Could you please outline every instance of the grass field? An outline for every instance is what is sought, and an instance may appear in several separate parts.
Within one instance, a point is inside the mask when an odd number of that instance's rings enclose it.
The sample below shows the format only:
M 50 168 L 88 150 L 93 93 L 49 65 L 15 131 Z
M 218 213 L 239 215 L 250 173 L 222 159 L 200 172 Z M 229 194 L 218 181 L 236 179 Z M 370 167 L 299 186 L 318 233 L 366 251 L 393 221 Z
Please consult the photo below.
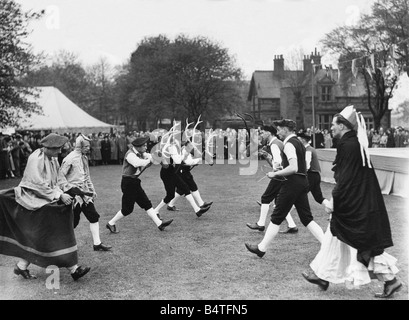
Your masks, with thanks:
M 198 219 L 184 198 L 180 198 L 176 204 L 180 211 L 170 212 L 163 208 L 160 213 L 163 218 L 173 218 L 174 222 L 161 233 L 146 213 L 137 206 L 132 214 L 117 223 L 120 234 L 110 234 L 105 225 L 120 208 L 121 195 L 120 186 L 121 165 L 91 167 L 91 176 L 98 194 L 96 207 L 101 216 L 100 225 L 102 242 L 113 246 L 112 252 L 93 252 L 89 222 L 82 216 L 79 226 L 75 229 L 78 244 L 79 264 L 91 266 L 91 272 L 77 282 L 73 282 L 67 269 L 60 269 L 61 280 L 59 289 L 46 289 L 46 280 L 49 275 L 43 269 L 33 265 L 29 268 L 39 279 L 28 281 L 14 275 L 12 271 L 17 258 L 0 255 L 0 299 L 79 300 L 113 299 L 142 300 L 299 300 L 375 300 L 374 293 L 382 291 L 381 285 L 377 280 L 357 290 L 347 290 L 344 285 L 331 285 L 327 291 L 323 292 L 303 279 L 301 272 L 309 268 L 309 264 L 318 252 L 319 244 L 309 231 L 301 225 L 297 215 L 292 215 L 299 228 L 298 234 L 285 235 L 279 234 L 262 259 L 248 252 L 244 246 L 244 242 L 257 243 L 263 238 L 263 233 L 246 228 L 246 222 L 257 222 L 260 207 L 256 203 L 268 183 L 267 179 L 257 182 L 263 174 L 259 172 L 255 175 L 239 176 L 239 165 L 216 165 L 212 166 L 202 165 L 195 168 L 193 173 L 204 201 L 215 201 L 210 210 Z M 404 283 L 403 289 L 394 296 L 393 300 L 408 300 L 408 211 L 405 199 L 388 195 L 384 197 L 388 211 L 395 245 L 386 251 L 398 258 L 399 276 Z M 143 173 L 142 185 L 155 207 L 166 194 L 159 176 L 159 166 L 153 166 Z M 328 227 L 327 213 L 309 196 L 315 220 L 324 230 Z M 0 189 L 6 189 L 18 185 L 19 179 L 0 180 Z M 333 184 L 321 183 L 324 196 L 330 197 Z

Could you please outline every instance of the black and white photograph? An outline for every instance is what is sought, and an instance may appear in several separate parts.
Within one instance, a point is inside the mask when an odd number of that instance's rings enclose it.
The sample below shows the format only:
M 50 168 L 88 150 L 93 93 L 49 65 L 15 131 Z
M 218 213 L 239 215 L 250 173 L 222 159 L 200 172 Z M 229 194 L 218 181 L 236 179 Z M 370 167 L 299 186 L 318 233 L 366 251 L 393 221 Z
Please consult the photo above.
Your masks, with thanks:
M 0 301 L 125 301 L 135 303 L 139 311 L 149 316 L 185 318 L 251 317 L 272 312 L 277 301 L 408 301 L 409 225 L 409 0 L 0 0 Z

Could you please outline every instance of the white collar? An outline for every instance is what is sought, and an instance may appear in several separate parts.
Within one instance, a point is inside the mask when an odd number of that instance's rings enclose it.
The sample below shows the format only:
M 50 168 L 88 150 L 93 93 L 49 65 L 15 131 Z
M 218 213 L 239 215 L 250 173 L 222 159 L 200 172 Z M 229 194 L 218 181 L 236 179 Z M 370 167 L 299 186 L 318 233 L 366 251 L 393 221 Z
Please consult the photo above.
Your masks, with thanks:
M 268 145 L 271 146 L 273 142 L 277 139 L 279 139 L 275 136 L 272 136 L 272 138 L 269 142 Z
M 285 138 L 286 139 L 282 142 L 285 144 L 287 143 L 290 138 L 295 137 L 297 136 L 293 133 L 291 134 Z

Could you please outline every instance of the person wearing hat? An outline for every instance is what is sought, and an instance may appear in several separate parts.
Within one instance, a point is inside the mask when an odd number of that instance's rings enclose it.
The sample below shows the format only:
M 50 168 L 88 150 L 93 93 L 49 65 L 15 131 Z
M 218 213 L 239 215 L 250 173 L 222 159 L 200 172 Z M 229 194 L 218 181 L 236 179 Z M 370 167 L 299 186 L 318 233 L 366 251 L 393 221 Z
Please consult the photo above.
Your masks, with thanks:
M 280 179 L 284 180 L 278 193 L 271 218 L 263 239 L 258 245 L 253 245 L 245 242 L 246 248 L 251 252 L 258 255 L 259 257 L 263 257 L 266 251 L 268 246 L 278 233 L 281 224 L 289 213 L 292 206 L 295 205 L 302 224 L 308 228 L 309 230 L 321 243 L 324 235 L 323 230 L 313 219 L 308 200 L 308 185 L 305 155 L 305 148 L 294 132 L 297 124 L 292 120 L 286 119 L 274 122 L 277 128 L 277 133 L 283 141 L 284 145 L 282 156 L 283 169 L 279 168 L 266 174 L 271 179 Z
M 276 126 L 264 126 L 263 129 L 262 139 L 268 144 L 264 148 L 259 150 L 259 154 L 266 159 L 272 169 L 276 169 L 282 166 L 282 159 L 281 155 L 284 148 L 282 141 L 278 139 Z M 255 223 L 246 223 L 247 227 L 254 230 L 263 231 L 265 230 L 265 225 L 270 203 L 275 200 L 281 187 L 282 179 L 270 179 L 269 183 L 262 196 L 261 197 L 261 202 L 257 202 L 260 206 L 260 213 L 259 220 Z M 294 233 L 298 232 L 297 226 L 289 213 L 286 217 L 288 227 L 285 233 Z
M 327 290 L 330 283 L 343 283 L 354 288 L 370 283 L 372 278 L 376 278 L 385 284 L 383 292 L 374 295 L 379 298 L 387 298 L 391 296 L 402 288 L 402 283 L 396 276 L 399 270 L 396 265 L 397 259 L 385 252 L 386 248 L 393 246 L 391 231 L 388 215 L 377 177 L 371 162 L 368 150 L 368 140 L 363 116 L 357 112 L 353 106 L 348 106 L 333 117 L 331 129 L 334 137 L 338 139 L 337 151 L 333 170 L 336 184 L 332 191 L 332 198 L 326 206 L 326 210 L 330 215 L 331 219 L 323 241 L 318 253 L 310 265 L 312 272 L 302 272 L 303 277 L 309 282 L 317 285 L 323 290 Z
M 161 161 L 161 166 L 160 176 L 166 191 L 166 195 L 156 207 L 155 211 L 159 213 L 160 209 L 166 205 L 170 211 L 176 211 L 177 209 L 174 205 L 174 201 L 181 196 L 184 196 L 192 207 L 196 215 L 199 217 L 209 210 L 211 203 L 204 203 L 202 199 L 202 204 L 198 205 L 196 201 L 198 192 L 197 185 L 196 187 L 196 191 L 191 191 L 191 184 L 186 181 L 183 176 L 181 166 L 183 161 L 186 167 L 188 165 L 195 166 L 200 162 L 200 158 L 193 159 L 186 151 L 186 146 L 182 146 L 182 151 L 180 152 L 172 137 L 171 144 L 166 147 L 166 143 L 162 148 L 161 152 L 162 156 Z M 173 206 L 170 206 L 171 201 L 173 201 Z M 194 182 L 193 178 L 192 176 L 193 184 Z
M 196 149 L 198 154 L 200 153 L 189 139 L 186 139 L 181 149 L 180 153 L 173 153 L 173 157 L 175 165 L 175 172 L 177 181 L 176 188 L 173 199 L 167 204 L 167 210 L 172 211 L 177 211 L 175 204 L 176 200 L 182 196 L 186 198 L 192 207 L 196 215 L 199 217 L 209 210 L 213 202 L 204 202 L 202 198 L 197 185 L 191 172 L 191 170 L 201 162 L 201 157 L 195 158 L 192 157 L 192 153 L 194 154 Z
M 90 149 L 90 139 L 82 134 L 79 134 L 75 142 L 75 148 L 63 160 L 58 175 L 58 185 L 64 192 L 73 195 L 74 219 L 74 229 L 78 225 L 82 211 L 90 224 L 90 229 L 93 240 L 93 247 L 94 251 L 108 251 L 113 247 L 103 244 L 100 239 L 99 215 L 95 208 L 94 201 L 97 196 L 93 183 L 90 176 L 88 156 Z
M 6 239 L 4 243 L 0 243 L 1 253 L 22 258 L 14 267 L 14 273 L 28 279 L 37 278 L 28 271 L 28 264 L 32 263 L 44 268 L 51 265 L 59 267 L 67 267 L 70 271 L 73 279 L 77 280 L 89 272 L 90 267 L 78 266 L 77 246 L 73 228 L 72 201 L 71 196 L 61 190 L 56 182 L 59 168 L 57 157 L 67 138 L 54 133 L 51 133 L 41 140 L 42 148 L 37 149 L 29 156 L 23 177 L 19 185 L 10 191 L 4 193 L 0 199 L 0 223 L 3 227 L 0 233 L 0 239 Z M 3 215 L 10 215 L 3 221 Z
M 119 232 L 116 227 L 116 223 L 133 212 L 135 203 L 147 212 L 148 216 L 152 219 L 161 232 L 172 223 L 173 219 L 162 221 L 154 209 L 150 200 L 141 186 L 141 181 L 139 178 L 143 171 L 152 165 L 153 158 L 150 154 L 146 152 L 149 137 L 140 136 L 132 141 L 132 147 L 126 152 L 122 168 L 122 174 L 121 187 L 122 193 L 121 208 L 111 220 L 106 224 L 106 228 L 112 233 L 117 233 Z
M 313 197 L 316 202 L 325 206 L 329 204 L 328 200 L 324 198 L 320 187 L 321 179 L 321 170 L 318 158 L 316 149 L 310 145 L 311 136 L 303 132 L 298 133 L 298 137 L 303 144 L 306 150 L 306 158 L 307 174 L 309 185 L 309 189 Z

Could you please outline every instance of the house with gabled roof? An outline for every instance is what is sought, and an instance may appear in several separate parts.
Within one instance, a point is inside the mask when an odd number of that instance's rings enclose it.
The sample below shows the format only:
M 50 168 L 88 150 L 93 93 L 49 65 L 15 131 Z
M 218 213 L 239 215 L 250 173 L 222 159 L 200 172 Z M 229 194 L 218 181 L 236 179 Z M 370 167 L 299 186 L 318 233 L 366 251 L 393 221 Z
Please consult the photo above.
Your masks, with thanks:
M 367 95 L 365 87 L 365 82 L 362 75 L 352 76 L 351 71 L 345 68 L 333 69 L 331 65 L 323 66 L 321 62 L 321 55 L 316 50 L 303 58 L 303 70 L 289 70 L 285 68 L 283 55 L 274 55 L 274 70 L 257 70 L 253 72 L 247 97 L 249 110 L 256 120 L 261 120 L 266 124 L 271 124 L 275 119 L 288 118 L 295 120 L 298 128 L 304 128 L 314 126 L 322 130 L 330 128 L 333 115 L 343 110 L 345 106 L 353 104 L 359 112 L 360 111 L 366 120 L 367 128 L 373 128 L 373 117 L 367 105 Z M 382 120 L 382 126 L 390 127 L 390 112 Z

